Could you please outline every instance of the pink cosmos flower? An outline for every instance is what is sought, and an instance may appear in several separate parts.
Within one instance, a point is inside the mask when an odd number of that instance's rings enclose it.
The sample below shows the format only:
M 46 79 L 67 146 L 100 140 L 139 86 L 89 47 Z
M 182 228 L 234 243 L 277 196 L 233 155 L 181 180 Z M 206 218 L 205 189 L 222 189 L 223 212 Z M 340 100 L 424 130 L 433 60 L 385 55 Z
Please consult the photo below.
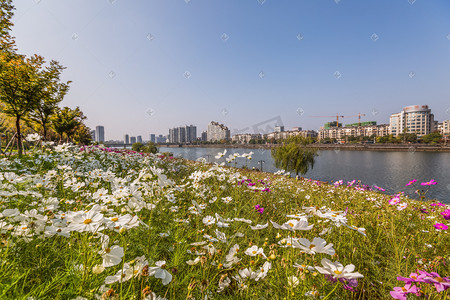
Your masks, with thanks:
M 407 300 L 407 296 L 406 295 L 410 293 L 417 293 L 418 291 L 417 287 L 415 285 L 411 286 L 411 284 L 407 284 L 403 287 L 394 287 L 394 291 L 390 291 L 390 295 L 395 299 L 403 300 Z
M 400 202 L 400 198 L 399 200 L 398 196 L 395 197 L 389 200 L 389 202 L 391 205 L 395 205 L 399 203 Z
M 427 273 L 421 273 L 420 275 L 416 273 L 410 273 L 409 277 L 407 278 L 399 276 L 398 275 L 397 280 L 406 282 L 404 283 L 406 284 L 410 284 L 414 282 L 425 282 L 424 278 L 430 275 Z
M 421 185 L 423 186 L 427 186 L 436 185 L 437 183 L 438 182 L 434 181 L 434 179 L 432 179 L 428 182 L 422 182 Z
M 414 179 L 412 180 L 405 185 L 408 186 L 409 186 L 418 181 L 415 179 Z
M 446 220 L 450 220 L 450 209 L 445 209 L 447 210 L 442 211 L 441 214 L 444 218 Z
M 438 273 L 434 272 L 430 272 L 429 274 L 430 276 L 425 277 L 425 282 L 426 282 L 434 284 L 435 288 L 436 288 L 437 292 L 440 292 L 450 288 L 450 278 L 442 278 Z
M 433 226 L 437 229 L 443 230 L 447 230 L 448 228 L 449 227 L 445 224 L 441 223 L 437 223 Z
M 445 206 L 445 204 L 441 203 L 432 203 L 429 205 L 434 206 Z

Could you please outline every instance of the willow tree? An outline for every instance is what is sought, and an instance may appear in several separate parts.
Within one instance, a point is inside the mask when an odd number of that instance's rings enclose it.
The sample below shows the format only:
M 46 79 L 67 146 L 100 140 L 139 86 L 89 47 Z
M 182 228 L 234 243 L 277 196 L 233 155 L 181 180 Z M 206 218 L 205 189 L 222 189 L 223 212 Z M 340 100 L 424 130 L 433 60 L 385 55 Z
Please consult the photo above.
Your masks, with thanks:
M 286 169 L 284 170 L 295 172 L 297 176 L 299 173 L 304 174 L 310 169 L 314 168 L 315 158 L 317 155 L 317 149 L 305 146 L 312 141 L 296 138 L 294 139 L 290 139 L 281 145 L 273 149 L 272 149 L 271 153 L 277 168 Z

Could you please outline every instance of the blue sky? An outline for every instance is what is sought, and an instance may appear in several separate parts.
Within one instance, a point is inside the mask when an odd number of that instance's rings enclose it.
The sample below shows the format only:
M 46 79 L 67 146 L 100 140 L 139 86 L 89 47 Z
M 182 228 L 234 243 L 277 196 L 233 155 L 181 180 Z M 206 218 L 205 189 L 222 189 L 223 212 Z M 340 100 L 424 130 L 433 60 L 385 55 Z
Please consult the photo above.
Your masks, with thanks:
M 104 125 L 106 139 L 122 139 L 124 134 L 141 135 L 147 140 L 150 133 L 168 135 L 168 128 L 188 124 L 197 125 L 199 134 L 213 120 L 224 123 L 234 132 L 255 125 L 279 116 L 287 129 L 297 126 L 315 130 L 334 118 L 314 118 L 310 116 L 354 115 L 365 112 L 363 119 L 387 123 L 390 115 L 408 105 L 428 104 L 439 121 L 450 119 L 450 2 L 445 0 L 428 1 L 416 0 L 313 0 L 135 0 L 17 0 L 13 31 L 20 53 L 29 55 L 37 53 L 49 60 L 57 60 L 66 67 L 62 79 L 74 81 L 62 105 L 79 106 L 88 118 L 87 125 L 93 128 L 98 125 Z M 342 119 L 344 123 L 358 122 L 356 117 Z

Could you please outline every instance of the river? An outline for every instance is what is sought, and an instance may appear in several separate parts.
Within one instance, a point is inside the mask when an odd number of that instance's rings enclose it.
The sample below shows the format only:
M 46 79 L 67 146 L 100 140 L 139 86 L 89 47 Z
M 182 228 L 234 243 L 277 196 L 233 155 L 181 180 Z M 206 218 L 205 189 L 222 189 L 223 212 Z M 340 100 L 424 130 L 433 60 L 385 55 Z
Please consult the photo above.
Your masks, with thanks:
M 414 198 L 414 186 L 405 187 L 406 183 L 413 179 L 418 179 L 416 187 L 422 188 L 419 183 L 433 179 L 439 184 L 431 186 L 427 194 L 427 199 L 436 199 L 450 205 L 450 153 L 428 152 L 384 152 L 329 150 L 320 150 L 314 168 L 302 176 L 322 181 L 333 182 L 341 179 L 346 182 L 356 179 L 367 185 L 376 185 L 385 189 L 386 193 L 393 194 L 399 192 L 404 192 Z M 236 152 L 240 154 L 254 152 L 251 162 L 243 158 L 237 158 L 237 168 L 246 165 L 250 168 L 254 167 L 259 169 L 262 162 L 263 171 L 274 172 L 278 170 L 274 164 L 270 150 L 260 149 L 228 148 L 225 157 L 218 160 L 213 157 L 219 152 L 223 152 L 223 149 L 215 148 L 192 148 L 188 147 L 178 148 L 171 148 L 161 147 L 160 152 L 171 152 L 176 156 L 182 157 L 190 160 L 194 160 L 203 157 L 211 162 L 224 162 L 227 156 Z

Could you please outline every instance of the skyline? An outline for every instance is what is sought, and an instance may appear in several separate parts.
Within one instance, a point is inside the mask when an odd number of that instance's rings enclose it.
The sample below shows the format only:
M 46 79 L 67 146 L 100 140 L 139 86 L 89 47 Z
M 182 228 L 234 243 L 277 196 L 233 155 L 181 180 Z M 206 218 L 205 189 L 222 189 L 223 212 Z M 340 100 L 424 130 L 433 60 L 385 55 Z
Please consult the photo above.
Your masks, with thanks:
M 450 19 L 446 18 L 450 3 L 443 1 L 428 2 L 408 0 L 392 3 L 386 0 L 361 2 L 346 0 L 315 3 L 281 3 L 269 0 L 213 2 L 203 0 L 156 2 L 110 0 L 92 3 L 88 1 L 22 0 L 13 2 L 16 8 L 12 33 L 16 38 L 19 53 L 43 55 L 47 61 L 55 59 L 68 68 L 62 73 L 62 80 L 72 80 L 71 89 L 62 104 L 72 107 L 79 106 L 88 118 L 87 124 L 92 130 L 100 124 L 106 127 L 105 140 L 119 140 L 126 133 L 132 135 L 167 134 L 169 128 L 196 121 L 199 132 L 205 131 L 211 119 L 228 126 L 232 134 L 279 116 L 286 128 L 299 127 L 316 130 L 334 118 L 314 118 L 310 116 L 367 114 L 362 120 L 389 124 L 389 116 L 409 105 L 429 105 L 439 122 L 450 118 L 450 73 Z M 358 118 L 344 118 L 343 123 L 356 123 Z

